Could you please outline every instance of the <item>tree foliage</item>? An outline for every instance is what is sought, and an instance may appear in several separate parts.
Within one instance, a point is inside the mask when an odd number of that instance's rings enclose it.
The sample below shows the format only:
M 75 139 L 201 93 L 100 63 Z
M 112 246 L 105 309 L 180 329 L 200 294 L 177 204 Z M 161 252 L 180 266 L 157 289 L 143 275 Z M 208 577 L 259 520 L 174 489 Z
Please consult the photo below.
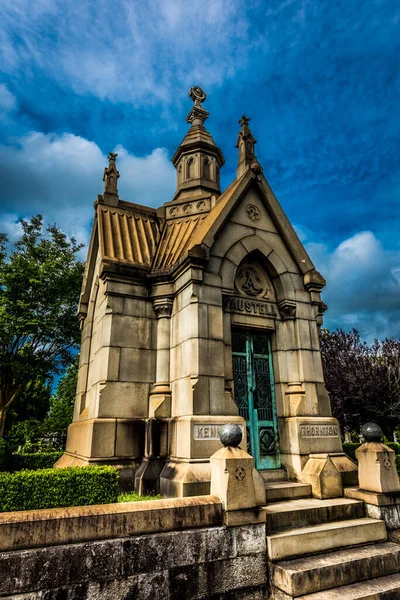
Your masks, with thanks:
M 77 356 L 72 364 L 68 368 L 64 376 L 59 381 L 56 392 L 50 397 L 50 408 L 48 416 L 45 421 L 44 428 L 48 435 L 54 435 L 61 439 L 65 438 L 68 426 L 72 422 L 77 381 L 79 357 Z
M 333 414 L 341 423 L 346 430 L 359 429 L 360 425 L 368 421 L 378 422 L 386 435 L 391 438 L 393 430 L 400 420 L 400 340 L 386 339 L 382 341 L 376 340 L 370 345 L 360 339 L 358 331 L 354 329 L 347 333 L 340 329 L 332 332 L 324 328 L 321 332 L 321 349 L 325 380 L 327 388 L 330 394 Z
M 50 401 L 52 389 L 52 380 L 41 375 L 29 381 L 13 403 L 7 413 L 5 425 L 4 435 L 7 436 L 14 430 L 19 427 L 22 422 L 33 420 L 43 422 L 50 408 Z
M 4 434 L 5 416 L 11 406 L 39 380 L 43 381 L 65 369 L 72 362 L 79 340 L 79 326 L 75 315 L 83 271 L 83 264 L 75 259 L 81 247 L 74 238 L 68 239 L 62 231 L 54 225 L 44 230 L 42 217 L 38 214 L 29 221 L 21 221 L 22 235 L 9 255 L 6 251 L 7 238 L 4 234 L 0 234 L 0 436 Z

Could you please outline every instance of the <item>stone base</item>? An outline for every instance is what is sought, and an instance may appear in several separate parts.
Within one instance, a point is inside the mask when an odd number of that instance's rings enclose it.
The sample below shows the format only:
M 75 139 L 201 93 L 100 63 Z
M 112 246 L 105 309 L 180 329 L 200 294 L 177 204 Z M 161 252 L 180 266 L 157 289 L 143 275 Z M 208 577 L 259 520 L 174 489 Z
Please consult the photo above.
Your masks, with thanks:
M 242 509 L 240 510 L 224 511 L 224 525 L 228 527 L 237 526 L 248 525 L 262 523 L 266 522 L 266 507 L 252 507 L 254 508 Z
M 160 475 L 165 464 L 165 458 L 144 458 L 135 476 L 135 490 L 139 495 L 156 494 L 160 493 Z
M 201 460 L 208 459 L 222 447 L 219 437 L 219 430 L 222 425 L 233 423 L 239 425 L 242 429 L 243 437 L 240 447 L 246 450 L 246 422 L 242 417 L 230 415 L 226 416 L 216 415 L 196 415 L 171 418 L 169 422 L 170 456 L 177 457 L 187 460 Z
M 73 422 L 68 428 L 66 448 L 66 454 L 77 455 L 86 459 L 99 458 L 112 461 L 116 459 L 124 460 L 144 456 L 145 420 L 137 419 L 96 418 Z
M 281 463 L 287 473 L 288 480 L 293 481 L 299 481 L 303 470 L 308 460 L 309 455 L 287 454 L 282 454 L 281 452 L 280 457 Z
M 135 479 L 135 475 L 141 464 L 141 459 L 136 459 L 115 457 L 105 459 L 101 457 L 96 457 L 88 458 L 65 452 L 55 464 L 54 468 L 80 467 L 91 466 L 101 466 L 108 465 L 117 468 L 119 473 L 119 489 L 122 491 L 131 491 L 134 489 Z
M 343 496 L 343 488 L 341 475 L 336 468 L 328 454 L 315 454 L 310 456 L 301 476 L 301 481 L 310 484 L 312 488 L 313 497 L 321 499 L 338 498 Z
M 209 460 L 188 460 L 170 457 L 163 469 L 160 476 L 160 494 L 165 498 L 183 497 L 187 496 L 208 495 L 210 492 L 211 472 Z
M 343 487 L 352 486 L 358 485 L 358 468 L 356 463 L 349 458 L 346 454 L 342 452 L 343 453 L 329 453 L 330 458 L 334 465 L 341 475 L 342 479 L 342 483 Z
M 327 453 L 341 453 L 343 452 L 338 421 L 332 417 L 288 417 L 288 418 L 278 418 L 280 447 L 281 454 L 288 454 L 303 455 Z
M 164 386 L 159 386 L 154 388 L 150 395 L 149 412 L 149 418 L 166 418 L 170 417 L 171 413 L 171 393 L 168 386 L 162 385 Z
M 344 495 L 345 497 L 357 500 L 361 500 L 368 504 L 379 506 L 397 505 L 400 506 L 400 493 L 384 493 L 374 492 L 362 489 L 358 487 L 349 487 L 344 490 Z

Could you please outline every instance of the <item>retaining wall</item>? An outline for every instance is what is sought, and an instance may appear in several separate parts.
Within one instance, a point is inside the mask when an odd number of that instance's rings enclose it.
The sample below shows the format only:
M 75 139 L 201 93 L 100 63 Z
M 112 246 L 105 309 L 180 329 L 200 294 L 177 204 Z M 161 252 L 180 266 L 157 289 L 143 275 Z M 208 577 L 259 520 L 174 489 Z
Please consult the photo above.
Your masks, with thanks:
M 0 597 L 16 600 L 199 600 L 260 600 L 267 597 L 267 561 L 265 535 L 265 524 L 246 525 L 230 527 L 224 527 L 222 505 L 216 496 L 199 497 L 125 504 L 0 514 Z

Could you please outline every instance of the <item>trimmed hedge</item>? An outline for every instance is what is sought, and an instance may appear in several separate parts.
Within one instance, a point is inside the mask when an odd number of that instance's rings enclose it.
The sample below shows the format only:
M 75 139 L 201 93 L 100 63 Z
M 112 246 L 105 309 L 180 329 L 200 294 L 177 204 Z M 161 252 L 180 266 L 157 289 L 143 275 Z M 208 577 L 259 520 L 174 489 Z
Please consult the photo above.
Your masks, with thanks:
M 362 445 L 359 443 L 343 443 L 343 448 L 344 452 L 353 460 L 356 461 L 355 450 Z M 384 444 L 393 449 L 396 455 L 396 467 L 400 475 L 400 444 L 392 442 L 388 442 Z
M 118 470 L 108 466 L 94 466 L 92 467 L 75 467 L 56 469 L 47 469 L 32 471 L 21 471 L 13 473 L 0 472 L 0 512 L 16 511 L 60 507 L 93 505 L 98 504 L 113 503 L 117 501 L 118 493 Z
M 356 449 L 362 444 L 358 443 L 346 442 L 347 443 L 343 443 L 343 449 L 346 454 L 354 461 L 356 461 L 356 457 L 355 453 Z
M 51 469 L 57 461 L 63 454 L 62 450 L 57 452 L 39 453 L 29 453 L 13 454 L 10 459 L 7 470 L 13 471 L 47 469 Z

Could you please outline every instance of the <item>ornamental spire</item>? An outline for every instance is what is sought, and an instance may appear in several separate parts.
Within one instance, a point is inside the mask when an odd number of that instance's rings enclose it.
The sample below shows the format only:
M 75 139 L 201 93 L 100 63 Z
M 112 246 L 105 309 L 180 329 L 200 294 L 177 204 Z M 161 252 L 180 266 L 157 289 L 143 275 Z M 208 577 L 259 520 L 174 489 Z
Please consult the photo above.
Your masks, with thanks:
M 209 117 L 209 112 L 203 108 L 202 104 L 206 99 L 206 93 L 198 86 L 193 86 L 189 91 L 189 96 L 194 103 L 186 119 L 191 126 L 175 153 L 172 160 L 177 172 L 177 188 L 173 201 L 179 201 L 188 199 L 208 197 L 220 194 L 220 179 L 219 172 L 225 161 L 221 151 L 204 125 L 205 120 Z
M 249 167 L 255 170 L 261 170 L 261 166 L 259 164 L 255 155 L 255 150 L 254 148 L 256 141 L 249 127 L 250 118 L 243 115 L 239 121 L 241 127 L 236 146 L 239 150 L 239 157 L 237 171 L 237 178 L 239 178 Z
M 117 205 L 119 199 L 117 182 L 120 175 L 117 169 L 116 164 L 116 159 L 119 154 L 110 152 L 108 156 L 109 164 L 104 170 L 103 180 L 104 182 L 104 193 L 103 195 L 105 203 L 108 204 Z
M 203 126 L 205 121 L 209 117 L 209 112 L 203 108 L 202 104 L 206 99 L 206 95 L 204 91 L 198 86 L 193 86 L 189 91 L 188 95 L 193 101 L 195 103 L 187 117 L 187 122 L 194 126 L 199 125 Z

